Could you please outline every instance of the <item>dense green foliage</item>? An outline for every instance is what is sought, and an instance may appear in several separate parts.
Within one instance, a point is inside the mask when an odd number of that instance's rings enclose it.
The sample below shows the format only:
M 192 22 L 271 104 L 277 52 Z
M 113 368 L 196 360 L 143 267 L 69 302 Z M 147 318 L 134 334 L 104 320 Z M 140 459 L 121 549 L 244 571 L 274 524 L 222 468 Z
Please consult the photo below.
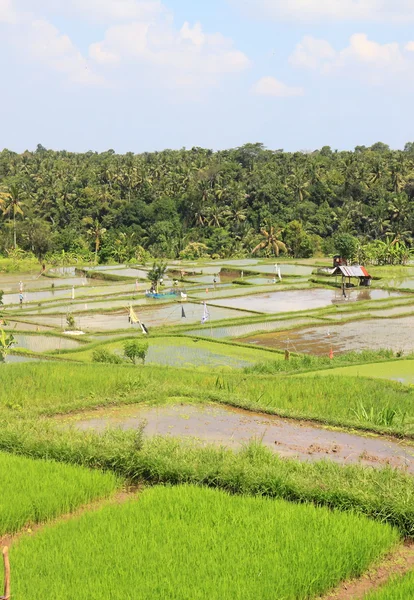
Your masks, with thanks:
M 232 497 L 222 492 L 191 487 L 159 488 L 144 491 L 138 501 L 131 501 L 121 506 L 111 506 L 44 530 L 31 539 L 22 539 L 12 550 L 11 556 L 16 572 L 13 597 L 17 600 L 30 597 L 34 600 L 47 597 L 63 600 L 76 597 L 80 600 L 96 600 L 107 597 L 117 600 L 126 598 L 143 599 L 153 598 L 195 600 L 199 599 L 295 600 L 315 597 L 335 586 L 341 580 L 361 574 L 371 562 L 383 556 L 398 540 L 397 533 L 387 526 L 372 522 L 363 517 L 331 512 L 325 509 L 260 498 Z M 46 564 L 53 577 L 45 577 L 42 567 Z M 93 564 L 91 564 L 91 544 L 93 539 Z
M 18 154 L 5 150 L 0 153 L 1 252 L 5 253 L 18 246 L 42 259 L 47 253 L 58 253 L 61 258 L 78 256 L 123 262 L 132 259 L 145 260 L 148 256 L 175 257 L 246 255 L 267 239 L 260 232 L 269 232 L 273 225 L 276 236 L 281 230 L 282 239 L 264 244 L 262 252 L 273 252 L 276 247 L 283 250 L 285 243 L 291 254 L 297 257 L 310 256 L 314 251 L 335 252 L 335 239 L 344 234 L 356 236 L 360 242 L 387 245 L 394 249 L 397 243 L 411 245 L 414 226 L 414 156 L 408 145 L 406 151 L 391 151 L 384 144 L 358 148 L 353 152 L 333 152 L 328 146 L 309 154 L 267 150 L 260 144 L 248 144 L 240 148 L 217 152 L 200 148 L 152 153 L 118 155 L 113 152 L 76 154 L 64 151 L 55 152 L 39 146 L 36 151 Z
M 109 496 L 120 484 L 120 480 L 114 475 L 110 473 L 102 473 L 75 466 L 59 464 L 50 460 L 37 460 L 0 453 L 0 488 L 1 492 L 0 513 L 0 535 L 7 533 L 14 533 L 26 525 L 34 524 L 47 521 L 62 514 L 71 512 L 78 507 L 98 498 Z

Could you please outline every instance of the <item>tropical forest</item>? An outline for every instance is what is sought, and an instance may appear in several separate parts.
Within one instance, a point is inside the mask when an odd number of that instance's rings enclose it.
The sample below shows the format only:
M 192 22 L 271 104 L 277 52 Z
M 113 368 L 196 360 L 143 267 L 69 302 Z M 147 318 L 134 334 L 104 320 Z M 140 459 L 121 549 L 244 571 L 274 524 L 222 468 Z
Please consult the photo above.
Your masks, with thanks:
M 39 144 L 34 152 L 29 151 L 19 154 L 4 149 L 0 154 L 0 252 L 5 257 L 33 255 L 40 261 L 59 262 L 63 254 L 72 262 L 90 260 L 96 263 L 142 261 L 150 257 L 175 259 L 219 258 L 280 255 L 304 258 L 338 253 L 362 264 L 405 264 L 408 260 L 413 242 L 414 220 L 414 143 L 406 143 L 404 150 L 391 150 L 388 145 L 379 142 L 369 147 L 359 146 L 353 151 L 336 151 L 327 146 L 315 151 L 293 153 L 267 149 L 261 143 L 249 143 L 235 149 L 216 151 L 200 148 L 120 155 L 113 151 L 78 153 L 48 150 Z

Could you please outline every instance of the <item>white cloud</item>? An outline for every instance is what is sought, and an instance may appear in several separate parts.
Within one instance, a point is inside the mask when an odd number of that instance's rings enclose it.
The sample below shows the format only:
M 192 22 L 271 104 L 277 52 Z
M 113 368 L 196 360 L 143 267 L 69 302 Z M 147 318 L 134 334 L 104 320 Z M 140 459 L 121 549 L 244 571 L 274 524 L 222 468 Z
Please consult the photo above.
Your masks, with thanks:
M 395 43 L 387 43 L 383 44 L 370 40 L 366 34 L 360 33 L 350 36 L 349 45 L 340 50 L 335 50 L 326 40 L 320 40 L 307 36 L 299 43 L 289 60 L 293 66 L 317 71 L 325 75 L 341 74 L 350 77 L 357 77 L 369 84 L 380 84 L 388 82 L 392 79 L 397 80 L 401 75 L 414 74 L 414 60 L 410 54 L 414 49 L 414 43 L 410 42 L 405 46 Z
M 87 61 L 73 43 L 68 35 L 62 33 L 52 24 L 44 18 L 37 18 L 33 13 L 22 10 L 16 10 L 16 6 L 4 0 L 0 0 L 0 17 L 4 17 L 4 9 L 7 9 L 8 20 L 0 18 L 3 23 L 0 40 L 3 47 L 0 51 L 7 52 L 9 59 L 16 60 L 21 63 L 35 64 L 38 69 L 42 68 L 60 74 L 63 81 L 78 84 L 102 84 L 104 80 L 93 71 Z
M 165 8 L 159 0 L 14 0 L 21 10 L 30 11 L 35 11 L 39 15 L 61 15 L 65 17 L 72 17 L 83 18 L 96 23 L 118 22 L 150 18 L 165 11 Z
M 297 46 L 289 61 L 293 66 L 314 69 L 318 68 L 327 61 L 333 61 L 336 57 L 336 52 L 328 41 L 316 39 L 310 36 L 305 36 L 301 42 Z
M 12 0 L 0 0 L 0 23 L 12 23 L 16 22 L 17 15 L 12 4 Z
M 145 83 L 145 77 L 155 87 L 191 87 L 199 89 L 216 85 L 224 75 L 244 71 L 251 63 L 245 54 L 235 48 L 232 41 L 219 33 L 210 34 L 204 31 L 200 23 L 191 24 L 187 21 L 180 27 L 175 27 L 173 14 L 159 0 L 35 0 L 0 0 L 0 16 L 13 14 L 10 3 L 14 1 L 17 8 L 17 25 L 9 37 L 17 52 L 26 59 L 60 73 L 69 81 L 81 84 L 100 84 L 105 80 L 117 85 L 130 86 L 136 82 Z M 62 17 L 75 16 L 82 19 L 105 23 L 107 27 L 102 40 L 91 40 L 87 57 L 83 56 L 66 34 L 58 30 L 50 21 L 52 15 L 58 15 Z
M 276 20 L 315 21 L 327 20 L 371 22 L 384 21 L 405 21 L 414 19 L 413 1 L 409 0 L 229 0 L 234 4 L 248 10 L 251 15 L 269 17 Z
M 249 66 L 250 62 L 246 55 L 234 48 L 232 40 L 226 38 L 220 34 L 209 34 L 204 32 L 200 23 L 191 26 L 187 21 L 179 30 L 174 27 L 172 16 L 168 12 L 150 19 L 115 25 L 108 29 L 103 40 L 90 46 L 89 54 L 92 59 L 102 64 L 116 65 L 120 68 L 135 66 L 141 70 L 156 69 L 160 75 L 159 82 L 166 85 L 204 87 L 216 84 L 222 75 L 240 72 Z
M 81 84 L 99 84 L 103 82 L 89 67 L 88 63 L 72 42 L 69 36 L 60 33 L 57 28 L 45 20 L 39 19 L 31 22 L 27 29 L 24 42 L 22 49 L 29 55 L 31 60 L 44 65 L 66 76 L 69 81 Z
M 288 97 L 303 96 L 304 92 L 303 88 L 297 87 L 291 87 L 284 83 L 271 76 L 261 78 L 253 87 L 252 90 L 253 94 L 270 96 L 277 97 Z

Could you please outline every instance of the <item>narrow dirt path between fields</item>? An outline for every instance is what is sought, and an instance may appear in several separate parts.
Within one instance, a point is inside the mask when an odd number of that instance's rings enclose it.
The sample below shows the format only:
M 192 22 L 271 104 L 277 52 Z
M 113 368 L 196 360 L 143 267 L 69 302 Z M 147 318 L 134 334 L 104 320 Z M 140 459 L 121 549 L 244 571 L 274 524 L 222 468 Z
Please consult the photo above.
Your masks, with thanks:
M 324 596 L 319 600 L 362 600 L 369 593 L 377 589 L 386 584 L 391 577 L 404 574 L 414 568 L 414 542 L 410 541 L 405 543 L 390 554 L 378 565 L 371 569 L 360 578 L 350 581 L 343 582 L 332 592 Z
M 143 486 L 139 485 L 124 488 L 113 495 L 109 497 L 96 500 L 79 507 L 72 512 L 63 514 L 55 518 L 35 524 L 27 524 L 24 528 L 13 534 L 6 534 L 0 537 L 0 549 L 6 546 L 9 547 L 24 535 L 33 535 L 41 529 L 49 525 L 54 525 L 62 521 L 66 521 L 77 518 L 87 512 L 92 512 L 109 505 L 121 505 L 137 495 Z

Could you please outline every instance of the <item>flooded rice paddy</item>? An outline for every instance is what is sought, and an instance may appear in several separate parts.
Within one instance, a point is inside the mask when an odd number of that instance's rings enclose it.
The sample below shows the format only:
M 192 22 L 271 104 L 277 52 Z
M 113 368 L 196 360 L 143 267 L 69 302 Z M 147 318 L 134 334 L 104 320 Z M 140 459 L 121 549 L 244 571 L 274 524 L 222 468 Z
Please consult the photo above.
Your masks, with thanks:
M 232 298 L 228 298 L 214 301 L 215 306 L 220 306 L 254 311 L 272 314 L 277 313 L 301 311 L 321 308 L 329 306 L 333 304 L 342 304 L 359 301 L 377 300 L 387 298 L 398 297 L 399 293 L 380 289 L 352 289 L 346 291 L 346 298 L 343 297 L 341 290 L 335 289 L 320 289 L 298 290 L 271 292 L 263 294 L 256 294 L 244 297 Z
M 288 349 L 296 352 L 320 355 L 329 355 L 331 347 L 335 353 L 342 353 L 350 351 L 390 349 L 396 352 L 401 351 L 409 353 L 414 351 L 414 316 L 395 319 L 368 319 L 336 325 L 327 324 L 322 326 L 312 327 L 297 330 L 258 334 L 240 339 L 239 341 L 280 349 Z
M 19 333 L 14 334 L 15 342 L 13 348 L 23 348 L 35 352 L 44 352 L 56 350 L 73 349 L 78 348 L 82 345 L 77 341 L 70 338 L 40 335 L 24 335 Z
M 168 325 L 179 325 L 190 323 L 201 322 L 203 315 L 203 304 L 173 302 L 167 305 L 146 307 L 138 306 L 134 309 L 138 317 L 146 326 L 157 327 Z M 109 331 L 121 329 L 137 330 L 139 326 L 131 326 L 129 318 L 128 302 L 125 302 L 125 307 L 123 311 L 106 314 L 100 313 L 75 315 L 76 326 L 82 330 L 103 331 Z M 209 320 L 204 327 L 207 333 L 210 329 L 210 325 L 217 321 L 224 319 L 251 316 L 253 313 L 239 311 L 227 308 L 209 306 Z M 65 314 L 59 315 L 28 315 L 24 318 L 29 322 L 63 329 L 66 323 Z M 184 311 L 185 317 L 182 316 L 182 307 Z
M 190 367 L 219 367 L 242 368 L 252 365 L 253 361 L 242 360 L 236 357 L 228 356 L 223 353 L 214 352 L 206 348 L 199 348 L 195 342 L 192 346 L 163 345 L 165 346 L 150 345 L 146 359 L 146 364 L 159 364 L 171 366 Z
M 379 467 L 387 464 L 414 472 L 414 446 L 405 445 L 382 437 L 366 437 L 316 427 L 310 424 L 281 419 L 270 415 L 258 414 L 247 411 L 212 405 L 203 406 L 195 405 L 174 405 L 176 406 L 147 407 L 131 406 L 102 411 L 76 416 L 73 422 L 76 428 L 83 431 L 93 430 L 102 432 L 109 427 L 127 430 L 138 428 L 143 421 L 146 425 L 145 432 L 146 436 L 161 435 L 195 439 L 202 444 L 215 444 L 239 449 L 250 440 L 259 439 L 268 447 L 281 456 L 308 461 L 327 459 L 340 464 L 349 464 L 356 463 Z
M 305 318 L 290 319 L 288 320 L 274 320 L 258 322 L 248 324 L 234 325 L 219 327 L 213 327 L 208 333 L 209 337 L 220 339 L 223 338 L 237 338 L 257 332 L 268 331 L 285 330 L 292 327 L 299 327 L 302 325 L 309 325 L 313 323 L 322 323 L 320 319 L 303 317 Z M 186 331 L 185 334 L 191 336 L 201 336 L 205 334 L 205 328 L 200 328 L 189 331 Z

